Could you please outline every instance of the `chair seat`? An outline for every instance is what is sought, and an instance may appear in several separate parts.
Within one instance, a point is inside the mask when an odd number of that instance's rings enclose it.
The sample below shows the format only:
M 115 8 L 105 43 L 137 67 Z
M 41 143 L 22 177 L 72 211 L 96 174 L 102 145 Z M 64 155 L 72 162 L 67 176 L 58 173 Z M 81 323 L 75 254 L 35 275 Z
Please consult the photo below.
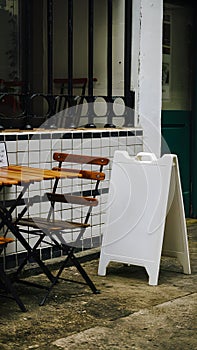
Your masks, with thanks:
M 35 217 L 33 218 L 25 218 L 18 221 L 17 224 L 21 226 L 26 226 L 43 230 L 54 231 L 59 231 L 67 229 L 74 229 L 81 228 L 85 228 L 90 226 L 90 224 L 87 224 L 75 222 L 66 221 L 58 220 L 48 220 L 45 218 Z

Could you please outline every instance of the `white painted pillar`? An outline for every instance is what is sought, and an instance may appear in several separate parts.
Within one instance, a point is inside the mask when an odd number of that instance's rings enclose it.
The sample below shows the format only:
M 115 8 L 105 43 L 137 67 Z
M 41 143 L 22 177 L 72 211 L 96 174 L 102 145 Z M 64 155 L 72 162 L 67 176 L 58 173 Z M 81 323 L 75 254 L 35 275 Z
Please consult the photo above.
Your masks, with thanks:
M 162 90 L 162 32 L 163 10 L 163 0 L 133 0 L 133 14 L 134 28 L 133 33 L 136 36 L 133 38 L 132 61 L 133 72 L 131 80 L 131 88 L 134 88 L 136 95 L 135 107 L 136 121 L 136 125 L 141 125 L 144 131 L 144 151 L 153 152 L 159 157 L 160 156 L 161 138 L 161 112 Z

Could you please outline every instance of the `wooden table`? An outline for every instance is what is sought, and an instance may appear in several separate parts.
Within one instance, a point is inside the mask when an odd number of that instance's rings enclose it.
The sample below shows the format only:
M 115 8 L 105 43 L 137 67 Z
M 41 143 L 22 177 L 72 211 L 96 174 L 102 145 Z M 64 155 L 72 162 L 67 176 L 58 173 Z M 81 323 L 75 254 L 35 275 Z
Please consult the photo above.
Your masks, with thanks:
M 2 167 L 0 169 L 0 186 L 14 185 L 29 184 L 36 182 L 39 182 L 43 180 L 47 180 L 57 178 L 67 178 L 80 177 L 80 174 L 76 176 L 76 173 L 69 171 L 70 172 L 65 172 L 63 173 L 56 170 L 51 170 L 31 167 L 16 165 L 8 165 L 10 166 Z
M 0 201 L 0 229 L 4 227 L 6 234 L 10 230 L 17 240 L 19 240 L 27 252 L 27 261 L 33 258 L 38 264 L 42 270 L 51 282 L 53 282 L 54 277 L 48 268 L 39 257 L 36 253 L 35 245 L 32 249 L 29 243 L 21 233 L 16 224 L 19 217 L 21 219 L 28 209 L 28 203 L 23 198 L 30 185 L 36 182 L 40 182 L 44 180 L 49 180 L 61 178 L 72 178 L 81 177 L 81 175 L 71 171 L 67 172 L 60 172 L 56 170 L 50 170 L 17 165 L 8 165 L 10 166 L 0 167 L 0 190 L 8 186 L 15 185 L 22 186 L 22 189 L 16 200 L 8 201 L 11 205 L 6 205 L 6 200 Z M 23 208 L 19 214 L 17 219 L 12 217 L 12 215 L 17 206 L 22 204 L 23 204 Z M 23 312 L 25 311 L 25 307 L 21 301 L 17 302 Z M 18 295 L 13 295 L 16 301 L 17 301 Z M 31 203 L 32 204 L 34 200 L 33 196 Z

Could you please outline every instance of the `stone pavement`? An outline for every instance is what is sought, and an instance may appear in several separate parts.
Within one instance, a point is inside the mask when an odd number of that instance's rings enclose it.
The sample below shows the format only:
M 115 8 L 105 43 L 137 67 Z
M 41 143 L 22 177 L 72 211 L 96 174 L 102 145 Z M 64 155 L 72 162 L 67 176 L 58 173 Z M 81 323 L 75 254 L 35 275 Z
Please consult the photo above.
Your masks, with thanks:
M 122 350 L 126 349 L 145 350 L 153 349 L 170 350 L 197 350 L 197 263 L 197 222 L 191 220 L 188 224 L 189 245 L 192 270 L 192 275 L 184 275 L 175 259 L 162 258 L 159 282 L 158 286 L 149 286 L 146 273 L 143 268 L 114 263 L 110 264 L 105 277 L 97 276 L 98 262 L 98 252 L 94 252 L 92 256 L 84 254 L 84 266 L 91 276 L 101 293 L 94 296 L 85 285 L 71 283 L 67 281 L 62 281 L 57 285 L 44 306 L 39 308 L 38 304 L 43 295 L 43 290 L 27 287 L 23 285 L 17 285 L 20 295 L 29 310 L 25 314 L 20 311 L 14 301 L 0 297 L 1 304 L 0 323 L 1 328 L 0 337 L 0 350 L 26 350 L 30 349 L 49 350 L 67 349 L 72 350 L 94 350 L 101 349 Z M 68 267 L 64 273 L 64 276 L 77 279 L 80 277 L 73 267 Z M 45 277 L 41 273 L 25 278 L 47 284 Z M 50 267 L 55 269 L 55 264 Z

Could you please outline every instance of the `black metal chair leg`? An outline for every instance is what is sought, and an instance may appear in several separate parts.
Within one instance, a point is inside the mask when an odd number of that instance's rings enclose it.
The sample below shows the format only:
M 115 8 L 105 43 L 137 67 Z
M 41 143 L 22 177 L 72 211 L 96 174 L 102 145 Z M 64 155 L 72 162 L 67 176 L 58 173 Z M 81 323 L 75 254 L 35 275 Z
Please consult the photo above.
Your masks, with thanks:
M 62 273 L 67 264 L 68 260 L 71 260 L 73 265 L 75 266 L 83 278 L 94 294 L 99 294 L 100 292 L 96 287 L 83 268 L 76 257 L 75 257 L 73 253 L 73 249 L 70 249 L 72 250 L 68 252 L 68 256 L 67 257 L 63 262 L 56 276 L 55 277 L 53 282 L 49 288 L 47 292 L 42 300 L 39 305 L 42 306 L 44 305 L 49 295 L 53 288 L 56 284 Z
M 31 256 L 31 255 L 36 254 L 36 250 L 39 245 L 41 242 L 43 238 L 43 237 L 44 236 L 40 237 L 32 249 L 32 253 L 30 255 L 30 252 L 27 252 L 27 255 L 19 266 L 16 272 L 16 275 L 20 274 L 22 270 L 27 263 Z
M 0 216 L 4 222 L 4 223 L 7 227 L 15 236 L 15 237 L 19 239 L 19 240 L 26 249 L 27 251 L 27 259 L 29 260 L 30 257 L 33 257 L 40 267 L 45 275 L 46 275 L 51 282 L 53 282 L 54 278 L 50 271 L 40 258 L 37 256 L 36 252 L 35 247 L 32 249 L 27 242 L 20 232 L 17 226 L 13 224 L 13 223 L 3 212 L 3 216 L 1 215 Z M 1 212 L 0 213 L 1 214 L 2 214 Z
M 0 276 L 6 289 L 11 295 L 14 300 L 15 300 L 19 307 L 20 307 L 21 311 L 26 312 L 27 310 L 25 306 L 19 297 L 17 293 L 10 280 L 6 275 L 4 272 L 5 271 L 1 271 Z
M 61 274 L 63 271 L 66 265 L 68 260 L 69 260 L 69 256 L 67 256 L 67 257 L 63 262 L 57 274 L 54 278 L 54 279 L 47 292 L 42 300 L 39 305 L 42 306 L 45 304 L 46 300 L 48 297 L 50 293 L 53 288 L 57 283 L 59 278 L 60 278 Z
M 28 262 L 28 258 L 26 257 L 19 266 L 16 271 L 16 276 L 18 276 L 21 272 L 24 267 L 27 263 Z
M 86 272 L 81 265 L 78 260 L 74 255 L 73 253 L 69 255 L 69 259 L 70 258 L 72 262 L 80 273 L 82 277 L 83 277 L 87 284 L 90 288 L 94 294 L 99 294 L 100 292 L 96 287 L 92 281 L 89 277 Z

